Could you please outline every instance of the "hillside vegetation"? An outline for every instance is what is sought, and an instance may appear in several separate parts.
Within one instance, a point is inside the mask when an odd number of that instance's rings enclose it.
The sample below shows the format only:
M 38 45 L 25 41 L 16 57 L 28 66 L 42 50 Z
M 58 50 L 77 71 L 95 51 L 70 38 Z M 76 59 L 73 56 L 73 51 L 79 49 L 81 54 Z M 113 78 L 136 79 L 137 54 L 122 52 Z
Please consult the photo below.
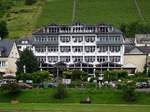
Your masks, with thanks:
M 41 13 L 42 8 L 42 4 L 43 2 L 39 0 L 36 4 L 30 6 L 26 5 L 25 4 L 23 0 L 19 1 L 16 0 L 15 4 L 11 6 L 12 7 L 8 9 L 4 11 L 6 12 L 4 14 L 3 12 L 3 17 L 0 18 L 0 20 L 5 20 L 7 22 L 9 33 L 9 38 L 18 38 L 23 36 L 30 35 L 33 30 L 35 27 L 36 22 L 40 13 Z
M 72 22 L 73 2 L 74 4 L 73 0 L 36 0 L 39 1 L 35 4 L 30 6 L 25 5 L 23 1 L 24 1 L 13 0 L 17 2 L 13 5 L 11 9 L 7 10 L 4 16 L 2 10 L 0 14 L 1 14 L 0 19 L 6 20 L 8 24 L 8 28 L 10 32 L 9 37 L 12 38 L 17 38 L 21 36 L 31 35 L 32 31 L 44 25 L 46 25 L 50 23 L 69 24 Z M 133 22 L 138 21 L 145 24 L 145 23 L 150 25 L 150 0 L 136 0 L 139 6 L 140 11 L 145 20 L 145 22 L 142 20 L 137 10 L 137 8 L 135 4 L 135 0 L 76 0 L 75 15 L 75 21 L 80 21 L 84 23 L 95 24 L 95 23 L 104 22 L 115 25 L 116 26 L 120 26 L 121 23 L 126 23 L 128 24 Z

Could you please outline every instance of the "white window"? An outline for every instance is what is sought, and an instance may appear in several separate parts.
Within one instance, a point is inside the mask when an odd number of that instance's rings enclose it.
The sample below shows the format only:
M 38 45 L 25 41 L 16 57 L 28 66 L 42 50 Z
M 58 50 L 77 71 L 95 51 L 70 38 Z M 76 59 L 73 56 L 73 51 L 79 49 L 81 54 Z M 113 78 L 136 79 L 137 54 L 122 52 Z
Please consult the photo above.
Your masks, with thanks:
M 58 60 L 58 56 L 48 56 L 48 61 L 51 62 L 56 63 Z
M 70 62 L 70 56 L 60 56 L 60 61 L 65 62 Z
M 110 58 L 110 62 L 120 62 L 120 56 L 111 56 Z
M 71 50 L 70 46 L 60 46 L 60 51 L 63 52 L 70 52 Z
M 85 52 L 95 52 L 95 46 L 85 46 Z
M 107 62 L 108 61 L 108 57 L 106 56 L 97 56 L 97 61 L 100 62 Z
M 97 46 L 98 52 L 101 52 L 99 53 L 103 52 L 107 52 L 108 50 L 108 46 Z
M 0 67 L 5 67 L 6 65 L 6 61 L 4 60 L 0 60 Z
M 72 48 L 73 52 L 83 52 L 83 47 L 81 46 L 73 46 Z
M 83 56 L 72 56 L 73 62 L 82 62 L 83 60 Z
M 95 60 L 95 56 L 85 56 L 85 62 L 94 62 Z

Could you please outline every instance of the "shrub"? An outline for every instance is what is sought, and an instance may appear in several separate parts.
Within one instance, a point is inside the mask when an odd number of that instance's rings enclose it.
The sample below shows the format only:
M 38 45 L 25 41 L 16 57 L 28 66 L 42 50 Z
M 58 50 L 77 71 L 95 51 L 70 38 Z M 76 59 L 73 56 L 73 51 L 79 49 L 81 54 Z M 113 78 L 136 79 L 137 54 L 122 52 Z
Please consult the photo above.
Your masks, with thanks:
M 135 89 L 135 85 L 132 83 L 128 83 L 125 87 L 124 85 L 123 92 L 123 99 L 127 102 L 132 102 L 136 101 L 136 96 Z
M 13 95 L 15 95 L 20 92 L 20 89 L 18 84 L 14 82 L 12 83 L 10 83 L 1 85 L 0 90 L 1 92 L 6 93 Z
M 32 5 L 38 1 L 36 0 L 25 0 L 25 4 L 28 5 Z
M 68 95 L 67 89 L 64 87 L 65 86 L 61 84 L 57 86 L 59 87 L 56 88 L 56 90 L 54 90 L 53 97 L 56 99 L 63 99 L 67 97 Z

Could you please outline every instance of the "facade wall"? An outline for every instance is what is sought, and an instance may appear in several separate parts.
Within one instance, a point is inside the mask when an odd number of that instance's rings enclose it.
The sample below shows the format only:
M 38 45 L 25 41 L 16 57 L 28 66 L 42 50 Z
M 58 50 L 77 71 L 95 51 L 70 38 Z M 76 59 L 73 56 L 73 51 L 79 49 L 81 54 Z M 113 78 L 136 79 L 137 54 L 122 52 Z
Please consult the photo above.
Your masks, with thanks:
M 146 55 L 142 54 L 140 55 L 136 54 L 138 55 L 134 54 L 133 55 L 131 54 L 125 54 L 124 57 L 124 64 L 132 64 L 136 66 L 137 68 L 136 67 L 136 72 L 143 72 L 145 64 L 146 64 Z
M 40 30 L 40 32 L 33 33 L 32 37 L 32 41 L 33 43 L 32 48 L 33 52 L 40 62 L 48 63 L 50 64 L 54 64 L 61 61 L 67 64 L 71 64 L 79 62 L 87 63 L 95 65 L 100 63 L 111 62 L 121 64 L 123 64 L 124 46 L 124 40 L 123 36 L 121 32 L 112 27 L 107 25 L 91 26 L 79 24 L 75 24 L 77 25 L 66 26 L 64 27 L 60 26 L 56 26 L 50 25 Z M 55 50 L 50 51 L 51 48 L 52 50 L 55 46 Z
M 4 66 L 1 66 L 0 68 L 0 72 L 11 73 L 15 73 L 17 70 L 16 62 L 19 57 L 19 53 L 16 45 L 14 42 L 14 44 L 9 55 L 9 57 L 1 58 L 0 57 L 0 61 L 4 61 L 5 62 Z
M 54 48 L 54 45 L 48 44 L 50 45 L 44 44 L 46 45 L 41 45 L 39 44 L 35 46 L 34 44 L 33 47 L 33 52 L 35 55 L 36 56 L 42 59 L 43 57 L 43 61 L 47 63 L 53 64 L 57 62 L 62 61 L 61 58 L 62 57 L 68 57 L 70 58 L 70 62 L 64 62 L 68 64 L 73 64 L 74 62 L 74 58 L 78 57 L 81 58 L 81 62 L 86 62 L 85 57 L 86 58 L 91 57 L 92 59 L 92 56 L 94 60 L 90 62 L 88 62 L 86 63 L 96 64 L 101 63 L 97 61 L 98 55 L 101 59 L 101 57 L 107 57 L 107 61 L 105 58 L 104 62 L 109 62 L 111 61 L 119 64 L 123 64 L 123 63 L 124 45 L 114 44 L 115 45 L 107 44 L 97 44 L 95 43 L 99 41 L 96 35 L 80 34 L 79 36 L 78 34 L 74 35 L 70 34 L 66 35 L 62 35 L 62 33 L 60 37 L 59 35 L 58 38 L 58 45 L 56 45 L 58 51 L 54 52 L 49 52 L 48 49 L 49 45 L 51 47 L 53 46 Z M 63 37 L 66 36 L 70 37 L 70 41 L 68 42 L 61 42 L 60 39 L 61 36 Z M 94 41 L 92 42 L 86 42 L 85 39 L 86 36 L 94 37 Z M 74 42 L 73 39 L 74 36 L 78 37 L 82 37 L 82 42 Z M 49 57 L 57 57 L 57 61 L 55 62 L 50 62 L 48 58 Z M 63 47 L 68 47 L 70 50 L 66 52 L 67 51 L 61 51 L 61 48 L 65 48 Z M 111 51 L 111 48 L 113 48 L 116 47 L 120 50 L 116 51 Z M 103 47 L 104 50 L 106 48 L 107 50 L 99 52 L 99 49 Z M 115 61 L 118 59 L 111 59 L 115 57 L 115 58 L 119 58 L 119 61 Z M 75 51 L 76 48 L 81 50 L 78 51 Z M 94 49 L 94 51 L 89 51 L 87 50 L 92 50 L 90 49 Z M 39 49 L 42 51 L 37 51 L 37 49 Z

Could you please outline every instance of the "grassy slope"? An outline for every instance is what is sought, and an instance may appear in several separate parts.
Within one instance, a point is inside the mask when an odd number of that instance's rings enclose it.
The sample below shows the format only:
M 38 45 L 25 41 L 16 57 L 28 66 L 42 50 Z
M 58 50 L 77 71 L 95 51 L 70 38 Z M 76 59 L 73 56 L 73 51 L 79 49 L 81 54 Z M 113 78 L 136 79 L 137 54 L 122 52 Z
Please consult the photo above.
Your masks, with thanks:
M 50 23 L 55 23 L 66 24 L 71 23 L 72 15 L 73 0 L 46 0 L 45 4 L 43 0 L 38 0 L 38 3 L 32 6 L 25 6 L 22 1 L 22 3 L 19 2 L 17 6 L 13 7 L 3 19 L 8 21 L 8 26 L 10 33 L 10 38 L 16 38 L 21 36 L 30 35 L 35 28 L 38 27 L 49 24 Z M 116 25 L 117 26 L 121 23 L 130 23 L 136 21 L 140 21 L 140 18 L 137 12 L 134 2 L 134 0 L 77 0 L 76 20 L 79 21 L 86 23 L 92 23 L 105 22 Z M 147 22 L 147 24 L 150 24 L 150 0 L 137 0 L 139 4 L 142 13 Z M 22 12 L 20 11 L 24 10 L 27 12 Z
M 145 19 L 148 24 L 150 24 L 150 1 L 148 0 L 137 0 L 139 4 L 139 6 L 141 10 L 141 12 L 142 12 Z
M 50 23 L 69 23 L 71 22 L 72 10 L 72 0 L 47 0 L 43 8 L 43 10 L 39 18 L 38 17 L 37 26 L 41 27 L 39 26 L 43 25 L 46 25 Z
M 76 89 L 70 89 L 68 90 L 69 94 L 69 97 L 64 100 L 57 100 L 52 97 L 52 89 L 46 89 L 44 90 L 40 89 L 36 89 L 38 90 L 32 89 L 34 90 L 26 90 L 21 93 L 21 94 L 16 97 L 17 100 L 24 103 L 79 103 L 81 100 L 82 99 L 88 96 L 90 96 L 92 100 L 92 103 L 97 104 L 122 104 L 126 103 L 122 100 L 122 94 L 120 91 L 104 90 L 106 89 L 102 90 L 90 89 L 86 90 Z M 142 93 L 138 93 L 138 97 L 137 102 L 134 103 L 136 104 L 150 104 L 150 94 Z M 14 99 L 11 96 L 7 95 L 3 96 L 5 95 L 0 94 L 0 102 L 10 102 L 11 99 Z
M 140 20 L 139 16 L 138 15 L 135 7 L 134 2 L 133 0 L 77 0 L 78 2 L 77 7 L 77 15 L 76 19 L 88 23 L 88 22 L 95 23 L 103 21 L 104 22 L 113 24 L 118 25 L 121 23 L 129 23 L 135 21 Z
M 6 20 L 8 24 L 9 34 L 9 38 L 16 38 L 26 35 L 30 35 L 32 31 L 35 27 L 36 22 L 40 12 L 41 12 L 41 10 L 42 2 L 39 0 L 40 1 L 36 4 L 31 6 L 28 6 L 24 5 L 24 2 L 19 2 L 9 10 L 6 14 L 2 19 Z
M 42 104 L 40 103 L 36 104 L 30 103 L 13 105 L 9 104 L 6 104 L 2 103 L 4 104 L 0 104 L 0 110 L 5 110 L 9 111 L 9 110 L 13 111 L 14 110 L 18 110 L 20 112 L 21 109 L 21 112 L 34 112 L 32 111 L 39 112 L 149 112 L 150 108 L 150 106 L 146 105 L 145 106 L 143 105 L 144 106 L 136 105 L 106 105 L 92 104 L 88 105 L 74 104 Z

